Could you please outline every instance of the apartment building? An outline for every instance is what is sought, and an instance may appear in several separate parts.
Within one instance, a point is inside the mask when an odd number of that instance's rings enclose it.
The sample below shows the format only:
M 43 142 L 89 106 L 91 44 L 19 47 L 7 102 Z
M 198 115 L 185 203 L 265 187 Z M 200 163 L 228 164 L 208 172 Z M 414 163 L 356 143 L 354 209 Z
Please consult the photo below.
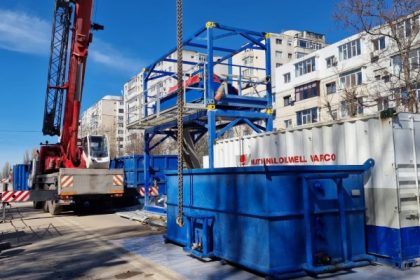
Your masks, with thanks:
M 276 67 L 276 81 L 275 128 L 280 129 L 285 129 L 310 123 L 334 120 L 361 115 L 366 115 L 375 113 L 394 106 L 399 110 L 405 110 L 404 97 L 407 93 L 401 85 L 402 69 L 401 58 L 395 41 L 384 35 L 371 35 L 364 33 L 358 33 L 289 63 Z M 414 73 L 419 73 L 420 57 L 420 45 L 419 34 L 417 34 L 410 52 L 410 66 Z M 411 30 L 415 24 L 418 28 L 419 15 L 415 17 L 400 21 L 398 25 L 398 31 L 402 39 L 412 35 Z M 377 28 L 382 34 L 390 31 L 385 25 Z M 418 75 L 416 81 L 420 80 Z
M 307 31 L 302 31 L 291 30 L 280 33 L 270 33 L 269 37 L 271 49 L 271 63 L 272 77 L 271 77 L 273 92 L 275 92 L 276 80 L 275 69 L 278 67 L 305 56 L 326 46 L 325 37 L 323 34 Z M 246 95 L 257 95 L 264 90 L 262 86 L 253 88 L 246 85 L 248 80 L 255 81 L 259 81 L 265 78 L 265 71 L 258 69 L 265 69 L 266 59 L 265 54 L 263 50 L 247 49 L 233 56 L 232 60 L 234 65 L 239 65 L 232 69 L 232 72 L 234 79 L 244 81 L 240 87 L 238 82 L 233 84 L 237 87 L 240 88 L 242 93 Z
M 89 135 L 107 135 L 110 144 L 111 156 L 116 156 L 124 154 L 124 139 L 125 135 L 124 116 L 124 104 L 122 96 L 117 96 L 107 95 L 82 113 L 79 135 L 82 137 Z

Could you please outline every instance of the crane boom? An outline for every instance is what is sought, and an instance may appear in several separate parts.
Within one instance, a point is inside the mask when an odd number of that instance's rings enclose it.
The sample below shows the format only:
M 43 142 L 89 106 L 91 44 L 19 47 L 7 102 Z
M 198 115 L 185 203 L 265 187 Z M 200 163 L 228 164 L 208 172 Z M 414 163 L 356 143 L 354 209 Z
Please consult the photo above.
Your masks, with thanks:
M 91 19 L 93 3 L 93 0 L 79 0 L 75 2 L 75 10 L 73 31 L 72 36 L 71 51 L 69 63 L 68 82 L 64 114 L 63 131 L 61 139 L 61 143 L 66 154 L 68 160 L 72 162 L 76 166 L 80 164 L 80 156 L 79 149 L 77 145 L 80 109 L 81 104 L 83 84 L 86 65 L 86 61 L 88 54 L 88 47 L 92 37 L 90 30 L 91 30 Z
M 65 94 L 66 72 L 66 68 L 68 52 L 68 41 L 72 10 L 68 1 L 62 0 L 57 0 L 55 3 L 55 7 L 53 19 L 52 36 L 50 48 L 50 53 L 48 74 L 47 89 L 45 101 L 44 119 L 43 126 L 43 135 L 59 136 L 61 129 L 63 98 Z

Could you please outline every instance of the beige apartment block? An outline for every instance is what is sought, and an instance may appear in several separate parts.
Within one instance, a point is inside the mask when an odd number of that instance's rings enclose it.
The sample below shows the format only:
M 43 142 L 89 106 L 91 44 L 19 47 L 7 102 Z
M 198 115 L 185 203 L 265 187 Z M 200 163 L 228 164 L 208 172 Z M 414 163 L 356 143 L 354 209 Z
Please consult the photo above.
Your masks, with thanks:
M 106 135 L 110 144 L 111 156 L 118 156 L 124 154 L 124 104 L 122 96 L 117 96 L 107 95 L 83 112 L 82 115 L 80 129 L 80 138 L 89 135 Z
M 401 59 L 395 41 L 384 35 L 371 35 L 364 33 L 358 33 L 296 60 L 277 67 L 275 73 L 276 79 L 275 100 L 275 127 L 280 130 L 312 123 L 341 119 L 361 115 L 369 115 L 392 107 L 400 111 L 407 110 L 404 103 L 405 92 L 401 82 L 403 73 Z M 409 56 L 409 63 L 414 79 L 420 80 L 419 72 L 420 58 L 420 45 L 419 34 L 416 35 Z M 397 26 L 399 34 L 403 40 L 412 34 L 410 30 L 416 26 L 418 29 L 419 15 L 399 21 Z M 386 25 L 375 28 L 383 33 L 390 32 Z M 416 94 L 420 95 L 420 91 L 418 89 Z
M 272 75 L 271 79 L 273 92 L 275 92 L 276 80 L 275 69 L 283 65 L 300 58 L 325 47 L 325 35 L 308 31 L 302 31 L 290 30 L 280 33 L 269 33 L 269 37 L 271 49 L 271 69 Z M 232 70 L 233 80 L 240 80 L 241 83 L 237 82 L 233 84 L 239 89 L 240 94 L 255 96 L 261 95 L 264 90 L 264 86 L 250 87 L 246 81 L 261 81 L 266 78 L 264 70 L 266 66 L 266 58 L 263 50 L 253 49 L 247 49 L 233 56 L 232 61 L 235 66 Z

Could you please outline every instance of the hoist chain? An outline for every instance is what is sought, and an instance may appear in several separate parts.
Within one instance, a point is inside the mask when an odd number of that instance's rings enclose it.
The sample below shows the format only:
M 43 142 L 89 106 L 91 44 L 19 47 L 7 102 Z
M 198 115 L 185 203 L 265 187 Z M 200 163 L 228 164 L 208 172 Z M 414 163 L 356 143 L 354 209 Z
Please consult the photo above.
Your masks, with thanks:
M 184 104 L 183 95 L 183 62 L 182 64 L 183 56 L 183 0 L 176 0 L 176 16 L 177 38 L 177 80 L 178 84 L 177 97 L 177 140 L 178 162 L 178 214 L 176 222 L 181 228 L 183 225 L 183 168 L 184 161 L 183 156 L 183 108 Z

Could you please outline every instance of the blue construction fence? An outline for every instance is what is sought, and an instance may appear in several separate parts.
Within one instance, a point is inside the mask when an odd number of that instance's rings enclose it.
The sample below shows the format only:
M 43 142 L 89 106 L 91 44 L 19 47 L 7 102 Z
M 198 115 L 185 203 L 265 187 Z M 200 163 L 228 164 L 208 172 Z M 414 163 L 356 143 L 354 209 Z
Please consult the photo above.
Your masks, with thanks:
M 144 155 L 132 155 L 115 158 L 110 163 L 110 169 L 124 169 L 124 185 L 127 190 L 132 193 L 134 189 L 138 193 L 140 193 L 140 188 L 145 187 L 144 176 Z M 150 165 L 149 169 L 151 181 L 147 183 L 149 186 L 154 185 L 158 185 L 159 195 L 166 195 L 167 191 L 166 186 L 166 179 L 165 172 L 169 170 L 177 170 L 177 155 L 153 155 L 150 159 Z
M 30 172 L 30 164 L 17 164 L 13 166 L 13 190 L 16 191 L 22 191 L 29 190 L 28 181 L 29 176 Z

